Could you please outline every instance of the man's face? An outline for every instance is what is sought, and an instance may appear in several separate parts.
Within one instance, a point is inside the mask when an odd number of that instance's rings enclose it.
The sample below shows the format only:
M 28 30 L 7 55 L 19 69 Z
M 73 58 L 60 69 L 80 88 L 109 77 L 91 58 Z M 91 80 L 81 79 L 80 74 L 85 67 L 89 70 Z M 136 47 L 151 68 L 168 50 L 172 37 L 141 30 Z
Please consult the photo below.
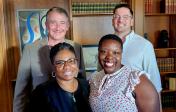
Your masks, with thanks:
M 116 9 L 115 14 L 113 16 L 113 20 L 112 20 L 114 28 L 117 33 L 121 33 L 128 32 L 130 31 L 132 26 L 133 26 L 134 21 L 129 9 L 127 8 L 121 7 L 123 8 L 120 8 Z
M 58 13 L 60 12 L 52 11 L 54 12 L 50 12 L 48 15 L 47 20 L 45 24 L 46 24 L 46 27 L 48 31 L 48 37 L 52 39 L 53 40 L 57 40 L 55 41 L 60 40 L 61 40 L 65 38 L 66 32 L 68 31 L 69 27 L 69 22 L 67 16 L 62 13 Z

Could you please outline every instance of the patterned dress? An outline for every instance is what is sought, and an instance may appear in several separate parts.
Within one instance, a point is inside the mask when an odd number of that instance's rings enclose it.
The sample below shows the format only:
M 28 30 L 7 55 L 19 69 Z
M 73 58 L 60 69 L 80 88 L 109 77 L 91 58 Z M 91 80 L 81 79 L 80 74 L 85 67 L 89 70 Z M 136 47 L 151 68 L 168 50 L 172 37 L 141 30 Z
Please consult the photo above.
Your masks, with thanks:
M 112 74 L 105 74 L 104 71 L 97 72 L 94 74 L 92 76 L 90 80 L 90 94 L 89 99 L 91 107 L 93 112 L 136 112 L 138 111 L 137 107 L 135 103 L 135 100 L 132 94 L 132 93 L 134 90 L 136 85 L 140 83 L 140 79 L 138 78 L 145 72 L 138 71 L 126 66 L 123 66 L 121 69 L 116 72 Z

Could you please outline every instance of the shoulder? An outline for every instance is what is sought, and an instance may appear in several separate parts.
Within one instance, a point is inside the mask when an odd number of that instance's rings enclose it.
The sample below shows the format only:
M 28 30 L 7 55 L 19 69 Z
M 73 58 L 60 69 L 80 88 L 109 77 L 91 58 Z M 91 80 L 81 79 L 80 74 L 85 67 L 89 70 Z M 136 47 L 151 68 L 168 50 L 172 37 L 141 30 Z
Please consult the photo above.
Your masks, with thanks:
M 71 44 L 73 46 L 81 46 L 81 45 L 71 40 L 65 39 L 65 42 Z
M 86 79 L 78 78 L 77 79 L 80 83 L 87 84 L 88 82 Z
M 35 88 L 34 92 L 42 93 L 46 93 L 46 92 L 54 90 L 56 86 L 56 81 L 54 80 L 50 80 L 48 81 L 43 83 L 39 85 Z
M 99 71 L 96 71 L 92 73 L 90 77 L 90 81 L 94 81 L 98 80 L 104 76 L 105 74 L 103 70 Z
M 143 52 L 152 50 L 153 52 L 154 47 L 153 49 L 153 44 L 148 40 L 141 36 L 135 33 L 132 33 L 130 39 L 130 43 L 132 44 L 129 44 L 135 46 L 135 49 L 137 49 L 136 46 L 139 46 L 140 43 L 140 47 L 137 48 L 142 51 L 143 51 Z
M 77 78 L 79 85 L 80 86 L 82 90 L 84 95 L 88 96 L 89 95 L 89 91 L 90 87 L 89 86 L 89 82 L 87 80 L 83 79 L 81 79 Z
M 152 45 L 152 43 L 148 40 L 134 32 L 133 31 L 132 36 L 133 40 L 141 43 L 145 45 Z
M 87 80 L 83 79 L 77 78 L 78 82 L 81 86 L 88 87 L 89 86 L 89 82 Z
M 46 45 L 48 41 L 47 42 L 47 37 L 45 37 L 41 39 L 37 39 L 33 44 L 33 46 L 44 45 Z
M 30 49 L 35 48 L 35 49 L 41 46 L 43 46 L 47 44 L 47 38 L 41 38 L 43 39 L 38 39 L 32 43 L 28 44 L 25 45 L 24 50 L 26 49 Z
M 125 66 L 123 67 L 125 71 L 123 72 L 128 72 L 129 74 L 128 78 L 132 84 L 133 85 L 135 86 L 141 83 L 141 78 L 139 77 L 144 77 L 148 78 L 148 76 L 145 71 L 141 71 L 133 68 L 129 66 Z

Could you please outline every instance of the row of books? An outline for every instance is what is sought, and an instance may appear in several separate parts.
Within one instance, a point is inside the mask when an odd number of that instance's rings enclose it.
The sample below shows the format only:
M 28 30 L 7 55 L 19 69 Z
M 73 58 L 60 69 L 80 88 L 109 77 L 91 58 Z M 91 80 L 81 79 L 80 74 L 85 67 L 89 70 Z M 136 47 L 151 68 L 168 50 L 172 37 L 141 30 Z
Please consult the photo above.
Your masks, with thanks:
M 160 3 L 160 13 L 172 14 L 176 14 L 176 0 L 161 0 Z M 145 0 L 145 13 L 153 13 L 153 6 L 154 8 L 153 3 L 154 3 L 153 0 Z
M 145 13 L 152 13 L 152 7 L 153 3 L 152 0 L 145 0 Z
M 176 0 L 161 0 L 160 3 L 160 12 L 163 13 L 172 14 L 176 14 Z
M 174 58 L 157 58 L 157 62 L 158 66 L 160 72 L 168 72 L 175 71 L 176 67 L 175 63 L 176 59 Z
M 92 3 L 88 2 L 90 3 L 80 2 L 73 2 L 72 5 L 72 10 L 73 14 L 100 14 L 113 13 L 113 9 L 114 9 L 116 5 L 120 3 L 121 4 L 126 4 L 126 2 L 118 2 L 110 3 L 112 2 L 99 3 L 95 2 L 97 3 L 90 2 Z
M 161 94 L 162 106 L 163 108 L 174 107 L 176 106 L 176 94 L 173 92 L 169 93 L 166 94 L 164 93 Z

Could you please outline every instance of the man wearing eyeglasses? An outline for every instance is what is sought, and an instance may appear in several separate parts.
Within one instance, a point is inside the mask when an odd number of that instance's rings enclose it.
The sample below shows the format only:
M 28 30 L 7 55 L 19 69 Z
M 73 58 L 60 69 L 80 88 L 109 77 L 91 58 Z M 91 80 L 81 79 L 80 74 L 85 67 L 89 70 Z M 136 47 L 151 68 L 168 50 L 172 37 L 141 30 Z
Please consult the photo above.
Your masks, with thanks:
M 157 64 L 153 46 L 150 42 L 134 32 L 132 29 L 133 24 L 134 26 L 134 21 L 133 12 L 131 8 L 126 4 L 120 4 L 115 7 L 113 13 L 113 17 L 112 21 L 116 36 L 117 35 L 122 39 L 123 43 L 122 63 L 122 64 L 127 65 L 139 70 L 147 72 L 149 76 L 149 78 L 154 85 L 158 92 L 159 93 L 160 93 L 162 89 L 161 84 L 160 76 Z
M 13 108 L 13 112 L 25 112 L 28 110 L 25 110 L 27 106 L 28 101 L 32 91 L 33 90 L 40 84 L 48 80 L 51 76 L 53 69 L 52 65 L 49 58 L 49 54 L 51 47 L 59 43 L 65 42 L 70 44 L 75 47 L 76 54 L 78 58 L 80 73 L 81 71 L 80 76 L 84 75 L 84 66 L 81 45 L 77 44 L 70 40 L 65 39 L 66 33 L 68 30 L 70 25 L 69 21 L 69 17 L 67 13 L 63 8 L 58 7 L 54 7 L 50 9 L 49 9 L 46 15 L 46 26 L 48 33 L 47 38 L 43 38 L 36 41 L 32 44 L 26 45 L 23 51 L 23 53 L 22 57 L 20 61 L 18 72 L 15 89 L 14 99 Z

